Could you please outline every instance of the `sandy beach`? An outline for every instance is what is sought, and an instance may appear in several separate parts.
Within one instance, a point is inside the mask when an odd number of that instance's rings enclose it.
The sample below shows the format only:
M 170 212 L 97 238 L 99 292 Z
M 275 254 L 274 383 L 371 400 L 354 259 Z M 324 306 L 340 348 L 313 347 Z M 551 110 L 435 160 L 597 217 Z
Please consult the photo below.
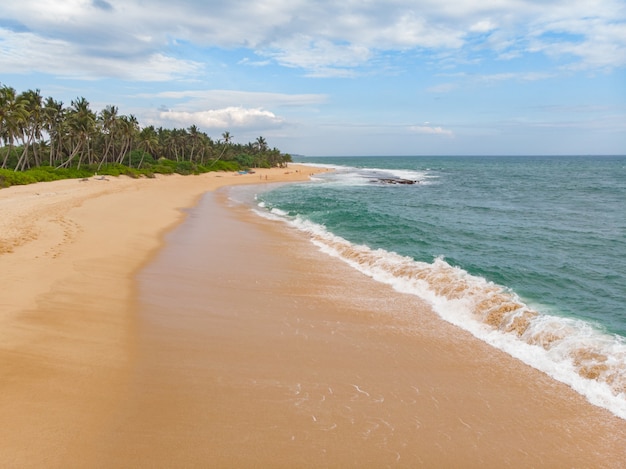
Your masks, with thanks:
M 416 297 L 400 294 L 321 253 L 301 235 L 228 202 L 224 185 L 306 180 L 318 169 L 294 165 L 286 169 L 259 170 L 256 174 L 213 173 L 197 176 L 162 176 L 155 179 L 117 178 L 63 181 L 0 189 L 0 423 L 0 467 L 612 467 L 626 467 L 626 422 L 591 404 L 571 389 L 444 322 Z M 418 326 L 407 318 L 418 310 L 421 320 Z

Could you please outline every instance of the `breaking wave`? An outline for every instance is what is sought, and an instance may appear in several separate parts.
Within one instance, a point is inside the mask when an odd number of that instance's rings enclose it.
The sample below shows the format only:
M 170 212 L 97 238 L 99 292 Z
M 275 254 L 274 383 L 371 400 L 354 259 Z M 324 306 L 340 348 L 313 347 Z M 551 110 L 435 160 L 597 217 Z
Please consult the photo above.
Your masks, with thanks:
M 429 302 L 441 318 L 471 333 L 476 337 L 568 385 L 584 396 L 593 404 L 607 409 L 619 417 L 626 419 L 626 343 L 622 337 L 605 333 L 582 320 L 559 317 L 537 311 L 526 304 L 511 290 L 449 264 L 442 258 L 436 258 L 432 263 L 422 262 L 381 249 L 372 249 L 364 245 L 356 245 L 328 231 L 322 226 L 299 217 L 289 218 L 285 212 L 263 206 L 257 213 L 267 218 L 284 221 L 308 234 L 312 242 L 327 254 L 338 258 L 377 281 L 390 285 L 399 292 L 415 295 Z

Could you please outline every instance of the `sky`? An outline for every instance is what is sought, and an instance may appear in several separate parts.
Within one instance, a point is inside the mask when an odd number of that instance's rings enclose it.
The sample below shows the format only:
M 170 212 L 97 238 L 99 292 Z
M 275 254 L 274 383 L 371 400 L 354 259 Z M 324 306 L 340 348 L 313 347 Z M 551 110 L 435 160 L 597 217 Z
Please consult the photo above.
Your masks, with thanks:
M 626 154 L 626 0 L 175 0 L 0 0 L 0 84 L 22 91 L 39 89 L 44 97 L 51 96 L 69 106 L 72 100 L 84 96 L 96 113 L 108 105 L 117 105 L 120 114 L 135 115 L 140 124 L 184 129 L 194 124 L 216 140 L 227 130 L 237 143 L 248 143 L 263 135 L 270 146 L 292 154 L 314 156 L 384 155 L 497 155 Z

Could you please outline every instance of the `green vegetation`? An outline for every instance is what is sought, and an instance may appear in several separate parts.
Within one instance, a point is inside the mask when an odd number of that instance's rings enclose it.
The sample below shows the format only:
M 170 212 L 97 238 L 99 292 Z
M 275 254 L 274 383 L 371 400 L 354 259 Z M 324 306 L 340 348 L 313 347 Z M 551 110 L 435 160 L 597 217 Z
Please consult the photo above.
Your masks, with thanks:
M 18 94 L 12 86 L 0 85 L 0 188 L 12 185 L 71 178 L 83 178 L 98 175 L 141 177 L 152 177 L 156 174 L 198 174 L 210 171 L 233 171 L 250 168 L 266 168 L 282 166 L 291 161 L 291 156 L 269 148 L 263 136 L 245 145 L 232 143 L 232 135 L 226 130 L 216 142 L 194 125 L 184 129 L 167 129 L 151 126 L 141 127 L 134 116 L 119 115 L 117 106 L 109 105 L 97 113 L 91 110 L 87 99 L 79 97 L 67 107 L 51 97 L 44 99 L 38 90 L 28 90 Z

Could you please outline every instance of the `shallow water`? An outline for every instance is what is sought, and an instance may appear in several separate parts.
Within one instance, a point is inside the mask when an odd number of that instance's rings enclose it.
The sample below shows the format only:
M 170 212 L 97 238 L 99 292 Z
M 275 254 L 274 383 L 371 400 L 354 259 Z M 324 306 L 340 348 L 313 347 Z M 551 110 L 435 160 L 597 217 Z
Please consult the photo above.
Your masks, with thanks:
M 259 194 L 260 214 L 277 217 L 309 233 L 313 241 L 330 254 L 339 257 L 372 277 L 428 300 L 443 318 L 472 332 L 476 336 L 571 385 L 589 399 L 626 419 L 626 312 L 623 306 L 626 288 L 626 157 L 558 157 L 454 157 L 306 158 L 302 162 L 330 165 L 336 171 L 316 177 L 311 184 L 285 186 Z M 389 184 L 389 179 L 415 180 L 415 184 Z
M 130 461 L 140 465 L 185 467 L 210 464 L 219 467 L 458 467 L 463 466 L 490 467 L 569 466 L 610 467 L 623 458 L 623 421 L 589 404 L 571 390 L 440 320 L 423 301 L 366 277 L 335 257 L 330 257 L 311 246 L 307 236 L 278 222 L 269 222 L 240 207 L 224 207 L 220 194 L 207 194 L 179 227 L 167 235 L 164 249 L 138 274 L 138 347 L 123 421 L 116 428 L 115 451 L 107 452 L 109 467 Z M 251 200 L 260 188 L 228 188 L 231 198 Z M 139 453 L 142 459 L 127 459 Z

